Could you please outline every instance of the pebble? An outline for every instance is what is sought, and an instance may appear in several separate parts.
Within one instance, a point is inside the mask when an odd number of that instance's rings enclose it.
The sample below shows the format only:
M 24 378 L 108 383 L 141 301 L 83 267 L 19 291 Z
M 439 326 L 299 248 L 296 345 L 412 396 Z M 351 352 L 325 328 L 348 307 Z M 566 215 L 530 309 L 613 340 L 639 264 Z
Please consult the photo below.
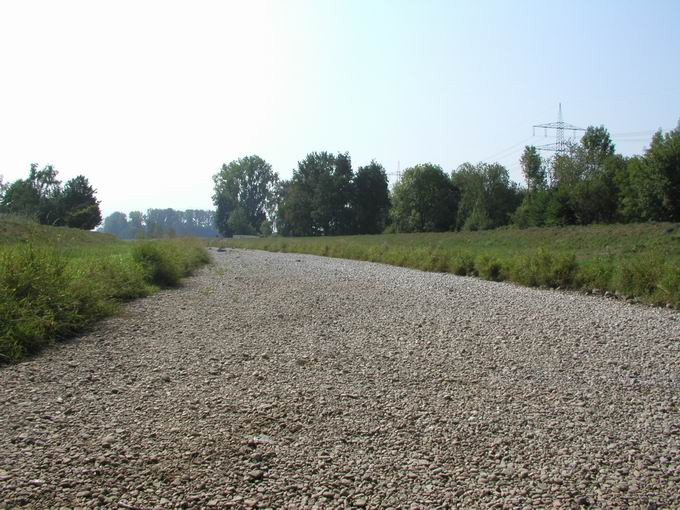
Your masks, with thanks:
M 582 506 L 604 508 L 680 508 L 680 447 L 677 440 L 680 404 L 676 386 L 680 377 L 679 312 L 590 295 L 537 289 L 348 260 L 228 249 L 211 252 L 216 262 L 185 281 L 182 286 L 125 305 L 121 315 L 103 321 L 75 341 L 60 344 L 27 361 L 0 369 L 0 508 L 115 508 L 119 503 L 134 508 L 537 508 Z

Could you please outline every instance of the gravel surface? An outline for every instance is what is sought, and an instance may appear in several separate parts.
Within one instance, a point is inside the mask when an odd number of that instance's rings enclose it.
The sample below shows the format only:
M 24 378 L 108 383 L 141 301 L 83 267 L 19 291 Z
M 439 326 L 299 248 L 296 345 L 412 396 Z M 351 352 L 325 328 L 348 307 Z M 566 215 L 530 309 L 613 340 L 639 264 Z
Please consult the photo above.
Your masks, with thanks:
M 680 313 L 597 297 L 527 288 L 359 262 L 300 255 L 230 250 L 213 254 L 216 262 L 177 290 L 165 291 L 127 306 L 123 315 L 102 322 L 90 333 L 17 365 L 0 368 L 0 508 L 312 508 L 583 507 L 680 508 Z

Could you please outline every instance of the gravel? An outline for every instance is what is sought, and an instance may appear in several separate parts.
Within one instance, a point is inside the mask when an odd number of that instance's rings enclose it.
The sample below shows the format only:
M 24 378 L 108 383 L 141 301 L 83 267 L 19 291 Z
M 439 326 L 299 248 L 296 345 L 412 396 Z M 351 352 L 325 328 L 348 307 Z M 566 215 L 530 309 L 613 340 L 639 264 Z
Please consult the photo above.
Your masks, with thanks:
M 528 288 L 360 262 L 291 254 L 228 250 L 213 253 L 215 262 L 177 290 L 165 291 L 126 306 L 122 315 L 99 323 L 89 334 L 50 349 L 35 359 L 0 369 L 0 507 L 168 509 L 173 508 L 436 508 L 459 507 L 528 508 L 572 508 L 587 507 L 680 508 L 680 313 L 600 297 Z

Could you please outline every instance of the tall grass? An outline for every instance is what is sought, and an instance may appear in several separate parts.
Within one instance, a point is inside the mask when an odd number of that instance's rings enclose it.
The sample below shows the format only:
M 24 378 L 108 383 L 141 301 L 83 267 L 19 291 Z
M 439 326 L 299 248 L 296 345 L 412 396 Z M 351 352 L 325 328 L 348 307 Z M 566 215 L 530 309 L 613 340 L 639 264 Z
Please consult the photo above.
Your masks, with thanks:
M 62 247 L 38 238 L 30 242 L 17 242 L 0 244 L 0 362 L 11 362 L 37 352 L 47 345 L 67 338 L 81 331 L 97 320 L 114 313 L 121 302 L 145 296 L 159 288 L 177 286 L 180 280 L 201 265 L 209 262 L 208 252 L 200 242 L 188 240 L 170 240 L 139 243 L 124 243 L 105 238 L 103 243 L 70 243 Z
M 304 253 L 377 262 L 429 271 L 448 272 L 464 276 L 475 276 L 494 281 L 512 281 L 525 286 L 585 290 L 612 294 L 660 305 L 668 304 L 680 309 L 680 225 L 666 223 L 624 225 L 597 225 L 581 227 L 543 228 L 520 230 L 507 228 L 481 232 L 405 234 L 389 234 L 370 236 L 295 238 L 272 237 L 263 239 L 221 240 L 219 245 L 272 251 Z

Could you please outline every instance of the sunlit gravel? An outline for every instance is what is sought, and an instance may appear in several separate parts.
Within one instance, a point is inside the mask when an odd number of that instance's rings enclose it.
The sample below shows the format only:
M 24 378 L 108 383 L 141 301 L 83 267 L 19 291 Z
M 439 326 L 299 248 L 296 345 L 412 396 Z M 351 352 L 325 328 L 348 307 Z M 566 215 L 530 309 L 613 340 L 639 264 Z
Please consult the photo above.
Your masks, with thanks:
M 300 255 L 228 250 L 212 253 L 216 261 L 182 286 L 127 305 L 122 315 L 99 324 L 88 334 L 20 364 L 0 368 L 0 507 L 168 509 L 173 508 L 389 508 L 555 508 L 680 508 L 680 313 L 575 293 L 527 288 L 359 262 Z

